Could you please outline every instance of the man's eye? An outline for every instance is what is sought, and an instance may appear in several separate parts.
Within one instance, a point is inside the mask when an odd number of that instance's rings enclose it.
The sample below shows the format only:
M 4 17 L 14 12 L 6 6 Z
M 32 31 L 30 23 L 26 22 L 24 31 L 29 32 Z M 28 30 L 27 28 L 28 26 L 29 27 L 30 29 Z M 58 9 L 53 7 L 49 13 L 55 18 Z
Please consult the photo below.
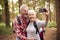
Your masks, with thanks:
M 29 16 L 31 16 L 30 14 Z

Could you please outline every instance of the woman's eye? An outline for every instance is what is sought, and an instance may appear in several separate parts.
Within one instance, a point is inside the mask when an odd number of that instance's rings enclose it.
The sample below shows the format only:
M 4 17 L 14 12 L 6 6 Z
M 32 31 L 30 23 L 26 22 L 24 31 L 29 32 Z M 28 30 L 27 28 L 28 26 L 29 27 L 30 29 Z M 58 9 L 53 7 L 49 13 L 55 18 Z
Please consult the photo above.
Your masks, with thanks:
M 31 15 L 30 14 L 30 16 L 31 16 Z

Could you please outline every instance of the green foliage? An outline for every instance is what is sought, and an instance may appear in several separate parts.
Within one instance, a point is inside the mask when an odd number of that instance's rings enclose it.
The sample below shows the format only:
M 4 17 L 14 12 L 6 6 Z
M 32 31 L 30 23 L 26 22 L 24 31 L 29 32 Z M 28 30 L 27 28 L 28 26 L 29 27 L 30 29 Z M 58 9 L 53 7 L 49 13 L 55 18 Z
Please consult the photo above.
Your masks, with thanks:
M 15 18 L 18 14 L 18 13 L 17 11 L 15 14 Z
M 2 10 L 0 10 L 0 21 L 2 18 L 2 12 L 1 14 Z
M 52 27 L 56 28 L 56 24 L 57 26 L 56 22 L 52 21 L 53 22 L 48 22 L 48 23 L 47 27 L 52 28 Z
M 0 15 L 0 21 L 2 19 L 2 15 Z
M 6 28 L 5 23 L 0 23 L 0 35 L 9 35 L 13 33 L 12 31 L 12 27 L 7 27 Z
M 4 6 L 4 1 L 2 0 L 0 0 L 0 5 Z

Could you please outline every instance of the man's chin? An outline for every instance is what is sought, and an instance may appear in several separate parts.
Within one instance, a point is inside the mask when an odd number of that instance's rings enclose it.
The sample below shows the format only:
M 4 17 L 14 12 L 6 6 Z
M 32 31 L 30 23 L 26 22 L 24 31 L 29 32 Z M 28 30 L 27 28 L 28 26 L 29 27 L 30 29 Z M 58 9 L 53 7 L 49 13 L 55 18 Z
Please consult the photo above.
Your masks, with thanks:
M 27 17 L 27 15 L 24 15 L 24 17 Z
M 36 20 L 31 20 L 31 22 L 34 22 Z

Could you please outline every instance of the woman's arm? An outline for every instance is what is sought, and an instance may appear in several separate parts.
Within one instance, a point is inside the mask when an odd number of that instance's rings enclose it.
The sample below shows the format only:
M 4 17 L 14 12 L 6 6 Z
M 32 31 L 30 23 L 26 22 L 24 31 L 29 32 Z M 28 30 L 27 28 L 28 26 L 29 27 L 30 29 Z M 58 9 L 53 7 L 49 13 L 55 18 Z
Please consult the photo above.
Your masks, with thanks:
M 47 11 L 45 14 L 46 20 L 45 18 L 46 24 L 47 26 L 48 21 L 48 17 L 49 13 Z

